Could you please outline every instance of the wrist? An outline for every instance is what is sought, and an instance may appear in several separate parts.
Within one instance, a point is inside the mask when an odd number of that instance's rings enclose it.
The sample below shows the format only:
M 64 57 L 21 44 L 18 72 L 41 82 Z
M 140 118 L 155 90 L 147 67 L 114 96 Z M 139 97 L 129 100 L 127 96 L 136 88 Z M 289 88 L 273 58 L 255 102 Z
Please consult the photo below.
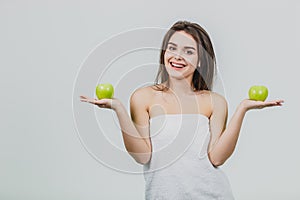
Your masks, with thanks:
M 238 110 L 243 113 L 245 113 L 249 110 L 245 103 L 245 101 L 242 101 L 239 105 L 237 109 Z
M 112 103 L 111 108 L 116 112 L 122 112 L 123 109 L 124 111 L 124 106 L 122 104 L 118 99 L 114 99 L 114 101 L 112 101 Z

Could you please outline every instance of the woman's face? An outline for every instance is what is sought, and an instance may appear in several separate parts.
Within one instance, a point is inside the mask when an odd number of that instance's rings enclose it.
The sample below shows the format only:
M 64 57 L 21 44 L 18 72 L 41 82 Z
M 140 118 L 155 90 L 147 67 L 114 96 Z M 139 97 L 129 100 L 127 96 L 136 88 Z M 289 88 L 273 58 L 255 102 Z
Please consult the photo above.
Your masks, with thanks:
M 193 74 L 198 64 L 198 50 L 196 42 L 191 35 L 183 31 L 176 31 L 171 37 L 167 45 L 166 51 L 164 57 L 164 62 L 168 73 L 170 77 L 177 79 L 184 79 L 188 78 L 192 81 Z

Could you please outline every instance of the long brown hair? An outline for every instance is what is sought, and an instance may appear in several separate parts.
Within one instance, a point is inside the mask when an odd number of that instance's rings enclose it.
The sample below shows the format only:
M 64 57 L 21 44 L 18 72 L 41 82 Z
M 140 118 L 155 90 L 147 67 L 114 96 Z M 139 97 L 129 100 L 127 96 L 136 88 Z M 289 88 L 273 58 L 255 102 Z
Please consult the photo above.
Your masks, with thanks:
M 211 41 L 208 34 L 201 26 L 196 23 L 192 23 L 187 21 L 178 21 L 171 27 L 165 35 L 162 44 L 160 56 L 160 64 L 158 72 L 155 80 L 155 84 L 159 90 L 163 90 L 168 89 L 169 85 L 168 76 L 165 65 L 164 61 L 164 57 L 167 47 L 169 41 L 172 35 L 177 31 L 183 31 L 191 35 L 197 43 L 198 47 L 198 57 L 201 65 L 197 67 L 193 75 L 192 84 L 196 91 L 203 90 L 211 90 L 212 88 L 213 81 L 215 70 L 216 64 L 215 55 Z M 166 81 L 167 87 L 158 87 L 158 84 L 162 83 Z

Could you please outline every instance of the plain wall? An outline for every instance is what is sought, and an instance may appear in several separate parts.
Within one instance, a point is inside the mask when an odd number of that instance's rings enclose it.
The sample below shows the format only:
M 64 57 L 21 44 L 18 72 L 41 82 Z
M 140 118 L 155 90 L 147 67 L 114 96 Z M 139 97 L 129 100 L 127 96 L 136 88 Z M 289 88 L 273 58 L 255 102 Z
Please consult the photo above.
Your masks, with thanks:
M 116 34 L 137 28 L 150 27 L 169 28 L 175 21 L 183 19 L 197 22 L 205 27 L 212 39 L 216 53 L 218 66 L 223 80 L 230 118 L 241 100 L 247 97 L 247 92 L 250 86 L 256 84 L 268 85 L 270 91 L 269 99 L 285 99 L 285 104 L 280 108 L 269 108 L 251 111 L 246 115 L 239 140 L 234 154 L 222 167 L 228 176 L 236 199 L 299 199 L 300 159 L 298 155 L 300 135 L 298 131 L 299 127 L 300 96 L 298 90 L 300 84 L 298 70 L 299 66 L 299 21 L 300 5 L 299 1 L 262 1 L 258 0 L 248 1 L 139 1 L 94 1 L 88 0 L 10 1 L 1 0 L 0 5 L 0 52 L 1 116 L 0 135 L 0 199 L 10 200 L 57 199 L 126 199 L 139 200 L 144 198 L 144 182 L 142 174 L 129 174 L 114 170 L 102 164 L 89 153 L 78 136 L 73 110 L 73 101 L 80 101 L 74 94 L 76 79 L 84 62 L 95 48 L 104 41 Z M 77 91 L 85 91 L 87 95 L 93 95 L 94 88 L 83 88 Z M 122 135 L 118 132 L 114 132 L 114 138 L 120 142 Z M 140 74 L 150 80 L 153 76 L 141 71 Z M 102 111 L 83 106 L 98 115 Z M 158 58 L 153 58 L 153 63 L 158 62 Z M 125 99 L 126 93 L 122 93 Z

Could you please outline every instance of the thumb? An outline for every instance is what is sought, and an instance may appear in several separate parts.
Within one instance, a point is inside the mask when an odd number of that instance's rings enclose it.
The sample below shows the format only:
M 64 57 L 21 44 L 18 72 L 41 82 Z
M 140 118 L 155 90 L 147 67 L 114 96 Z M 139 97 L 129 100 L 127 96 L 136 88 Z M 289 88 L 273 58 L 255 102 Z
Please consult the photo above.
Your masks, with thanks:
M 112 100 L 113 99 L 101 99 L 97 101 L 99 102 L 97 103 L 102 104 L 111 104 Z

